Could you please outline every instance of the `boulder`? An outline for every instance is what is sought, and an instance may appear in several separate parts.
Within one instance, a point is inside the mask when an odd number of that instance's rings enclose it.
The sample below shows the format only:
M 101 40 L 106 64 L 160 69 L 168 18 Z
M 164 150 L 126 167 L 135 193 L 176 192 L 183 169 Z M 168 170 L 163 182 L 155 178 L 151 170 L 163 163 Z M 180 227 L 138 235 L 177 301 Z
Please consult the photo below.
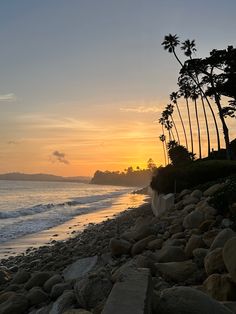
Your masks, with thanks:
M 220 230 L 214 229 L 212 230 L 210 230 L 204 233 L 202 238 L 207 247 L 210 247 L 212 244 L 216 236 L 218 235 L 219 231 Z
M 215 300 L 199 290 L 188 287 L 183 287 L 175 287 L 168 289 L 163 290 L 160 295 L 157 304 L 154 314 L 200 314 L 198 313 L 205 314 L 233 314 L 230 310 Z
M 192 204 L 197 204 L 199 202 L 199 198 L 191 196 L 192 195 L 190 195 L 186 196 L 183 200 L 183 204 L 184 206 Z
M 227 229 L 224 229 L 220 232 L 217 235 L 211 245 L 210 250 L 214 250 L 216 248 L 223 248 L 226 242 L 231 238 L 236 236 L 235 232 L 231 229 L 229 228 L 225 228 Z
M 15 295 L 15 292 L 11 291 L 8 291 L 0 293 L 0 304 L 6 301 L 11 297 Z
M 29 304 L 28 299 L 22 294 L 15 294 L 8 299 L 8 300 L 1 304 L 0 310 L 0 314 L 23 314 L 27 313 L 27 308 L 28 310 Z
M 181 224 L 180 224 L 175 223 L 171 225 L 169 229 L 169 231 L 171 235 L 182 232 L 183 230 L 183 228 Z
M 203 233 L 209 231 L 215 224 L 215 220 L 213 219 L 208 219 L 204 221 L 203 221 L 199 227 L 200 231 Z
M 206 196 L 212 196 L 224 188 L 225 184 L 226 183 L 218 183 L 216 184 L 215 184 L 207 189 L 207 190 L 204 191 L 203 195 Z
M 181 283 L 188 279 L 192 275 L 197 271 L 197 267 L 195 263 L 194 263 L 191 260 L 180 262 L 158 263 L 155 264 L 158 275 L 159 273 L 165 279 L 173 281 L 177 283 Z
M 236 283 L 236 237 L 233 237 L 226 242 L 223 249 L 223 257 L 225 265 L 230 275 L 235 283 Z
M 73 291 L 66 291 L 54 302 L 50 311 L 50 314 L 60 314 L 64 313 L 64 312 L 72 307 L 76 302 L 75 295 Z
M 28 290 L 35 286 L 42 287 L 47 280 L 51 277 L 51 274 L 47 272 L 36 272 L 38 273 L 34 273 L 31 277 L 26 283 L 24 288 Z
M 149 242 L 153 241 L 156 237 L 153 235 L 151 235 L 147 237 L 141 240 L 140 240 L 133 245 L 131 251 L 131 255 L 133 256 L 141 253 L 147 246 Z
M 161 239 L 155 239 L 149 242 L 147 248 L 148 246 L 148 249 L 152 250 L 156 250 L 161 249 L 163 242 L 163 240 Z
M 181 248 L 177 246 L 164 246 L 160 251 L 158 254 L 158 261 L 159 263 L 174 262 L 180 262 L 186 260 L 186 256 L 184 250 Z
M 180 199 L 184 197 L 189 194 L 191 194 L 191 190 L 187 189 L 185 189 L 181 191 L 178 196 L 178 199 Z
M 98 257 L 96 256 L 92 256 L 94 257 L 90 257 L 79 259 L 72 264 L 66 267 L 63 271 L 63 273 L 62 273 L 65 280 L 74 280 L 82 277 L 87 274 L 87 273 L 93 269 L 97 262 Z
M 94 274 L 88 275 L 81 279 L 76 281 L 74 289 L 77 301 L 80 307 L 87 309 L 90 309 L 95 307 L 108 296 L 112 288 L 112 284 L 111 279 L 107 273 L 103 271 Z
M 37 287 L 33 287 L 27 294 L 27 297 L 30 303 L 30 305 L 35 306 L 36 306 L 42 303 L 47 301 L 48 300 L 48 296 L 41 288 Z
M 51 298 L 55 300 L 56 299 L 60 296 L 62 295 L 65 290 L 70 290 L 72 288 L 70 282 L 65 282 L 67 283 L 60 283 L 56 284 L 52 287 L 51 292 L 50 294 Z
M 53 286 L 57 284 L 62 282 L 63 280 L 61 276 L 62 275 L 56 274 L 50 278 L 45 282 L 43 286 L 44 290 L 48 293 L 50 293 Z
M 204 261 L 205 257 L 208 253 L 208 249 L 202 248 L 196 248 L 192 253 L 194 258 L 194 262 L 196 262 L 196 263 L 199 267 L 203 267 L 204 265 Z
M 189 239 L 186 245 L 185 249 L 185 253 L 187 257 L 192 257 L 193 255 L 193 251 L 198 248 L 202 248 L 206 245 L 205 244 L 203 241 L 201 236 L 197 235 L 192 235 Z
M 71 309 L 69 310 L 68 310 L 62 313 L 65 314 L 91 314 L 93 313 L 84 309 Z
M 30 273 L 24 269 L 19 269 L 18 271 L 13 278 L 12 283 L 17 284 L 22 284 L 29 280 L 30 276 Z
M 212 274 L 205 280 L 203 285 L 204 289 L 207 293 L 209 295 L 215 299 L 219 301 L 235 301 L 236 299 L 236 286 L 233 282 L 229 275 L 225 274 L 221 275 L 222 274 Z
M 223 248 L 217 248 L 214 250 L 209 252 L 206 256 L 204 260 L 204 265 L 207 275 L 210 275 L 214 273 L 223 273 L 221 272 L 225 271 L 225 266 L 223 258 L 222 249 Z
M 198 190 L 194 190 L 190 195 L 191 197 L 198 198 L 200 200 L 203 194 L 202 191 Z
M 11 275 L 9 271 L 4 267 L 0 267 L 0 285 L 4 284 L 9 281 L 11 280 Z
M 188 214 L 184 219 L 183 224 L 184 228 L 189 229 L 198 228 L 200 225 L 204 220 L 204 214 L 200 211 L 195 209 L 195 210 Z
M 131 244 L 131 243 L 123 239 L 119 239 L 113 238 L 110 241 L 109 246 L 111 253 L 114 256 L 119 256 L 123 254 L 129 254 L 132 245 Z

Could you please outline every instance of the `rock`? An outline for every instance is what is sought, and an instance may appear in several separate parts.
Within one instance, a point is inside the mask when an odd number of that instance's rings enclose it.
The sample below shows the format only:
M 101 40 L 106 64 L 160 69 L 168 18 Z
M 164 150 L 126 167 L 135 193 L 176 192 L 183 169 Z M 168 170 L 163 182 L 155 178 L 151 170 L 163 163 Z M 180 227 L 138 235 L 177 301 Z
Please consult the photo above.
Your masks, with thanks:
M 124 281 L 116 283 L 113 288 L 107 300 L 103 310 L 102 314 L 136 314 L 151 313 L 151 300 L 152 296 L 151 285 L 151 278 L 148 269 L 138 269 L 131 272 Z
M 219 301 L 232 301 L 236 300 L 236 286 L 233 282 L 229 275 L 223 274 L 224 275 L 216 274 L 211 274 L 205 281 L 203 285 L 204 289 L 207 293 L 209 295 L 215 299 Z
M 74 305 L 76 301 L 74 292 L 72 291 L 65 291 L 53 304 L 51 311 L 50 309 L 50 314 L 63 314 L 63 313 Z
M 6 271 L 8 270 L 3 267 L 0 267 L 0 285 L 4 284 L 9 281 L 11 280 L 11 276 L 10 272 Z
M 235 236 L 236 236 L 235 232 L 232 229 L 228 228 L 226 229 L 224 229 L 220 232 L 218 234 L 215 238 L 212 244 L 211 245 L 210 250 L 214 250 L 216 248 L 223 248 L 226 242 L 231 238 Z
M 183 189 L 185 190 L 182 190 L 178 196 L 178 199 L 180 199 L 184 197 L 189 194 L 191 194 L 191 190 L 187 189 Z
M 148 249 L 152 250 L 156 250 L 161 248 L 163 243 L 163 240 L 161 239 L 157 239 L 153 240 L 149 242 L 147 248 L 148 246 Z
M 221 302 L 223 305 L 232 311 L 233 312 L 230 312 L 235 314 L 236 312 L 236 302 L 230 301 L 224 301 L 226 302 Z
M 203 267 L 204 265 L 204 261 L 205 257 L 208 253 L 208 249 L 202 248 L 198 248 L 194 250 L 193 251 L 194 261 L 199 267 Z
M 203 222 L 199 227 L 199 228 L 201 231 L 202 232 L 206 232 L 211 229 L 212 229 L 212 228 L 215 224 L 215 220 L 213 219 L 208 219 L 204 221 Z
M 11 291 L 6 291 L 8 292 L 4 292 L 0 294 L 0 304 L 6 301 L 11 297 L 15 295 L 15 292 Z
M 202 191 L 198 190 L 194 190 L 190 195 L 191 197 L 198 198 L 200 200 L 203 194 Z
M 91 314 L 93 313 L 84 309 L 71 309 L 66 311 L 62 314 Z
M 203 206 L 197 210 L 199 210 L 199 211 L 203 212 L 205 219 L 210 219 L 214 218 L 214 217 L 217 213 L 216 209 L 211 206 L 210 207 L 207 203 L 207 205 Z
M 204 260 L 204 265 L 207 275 L 210 275 L 214 273 L 223 273 L 221 272 L 225 271 L 225 266 L 222 253 L 222 248 L 217 248 L 209 252 L 206 256 Z
M 29 303 L 27 299 L 24 295 L 20 294 L 15 294 L 6 301 L 5 302 L 1 304 L 0 310 L 0 314 L 25 314 L 29 306 Z
M 225 265 L 230 275 L 235 283 L 236 283 L 236 237 L 233 237 L 226 242 L 223 249 L 223 257 Z
M 228 228 L 233 225 L 233 221 L 227 218 L 224 218 L 221 223 L 221 226 L 224 228 Z
M 185 217 L 183 222 L 183 226 L 187 229 L 189 229 L 198 228 L 200 225 L 204 220 L 204 215 L 201 211 L 197 210 L 194 210 Z
M 125 240 L 121 239 L 112 238 L 109 245 L 112 255 L 117 256 L 119 256 L 123 254 L 129 254 L 132 245 L 131 244 L 131 243 Z
M 158 254 L 158 261 L 159 263 L 174 262 L 180 262 L 186 260 L 186 256 L 184 251 L 182 248 L 175 246 L 164 246 Z
M 210 247 L 212 244 L 216 236 L 218 235 L 219 231 L 220 230 L 214 229 L 216 230 L 212 230 L 205 232 L 202 238 L 207 247 Z
M 137 268 L 137 263 L 136 261 L 137 257 L 134 257 L 134 258 L 128 261 L 122 265 L 112 273 L 112 281 L 115 282 L 120 281 L 124 281 L 130 272 Z
M 24 269 L 19 269 L 18 271 L 13 278 L 12 283 L 17 284 L 22 284 L 29 280 L 30 276 L 30 273 Z
M 50 295 L 52 299 L 56 299 L 60 296 L 62 295 L 65 290 L 70 290 L 72 288 L 70 282 L 65 282 L 67 283 L 61 283 L 57 284 L 52 287 Z
M 218 302 L 199 290 L 188 287 L 183 287 L 175 287 L 168 289 L 163 290 L 160 295 L 159 300 L 157 303 L 157 307 L 154 312 L 154 314 L 199 314 L 197 313 L 206 314 L 233 314 L 230 310 Z
M 219 183 L 217 184 L 216 184 L 210 187 L 206 190 L 204 191 L 203 195 L 206 196 L 212 196 L 224 188 L 225 184 L 226 183 Z
M 141 240 L 140 240 L 133 245 L 131 251 L 131 255 L 133 256 L 139 254 L 147 247 L 148 243 L 154 240 L 155 238 L 155 236 L 153 235 L 151 235 L 147 237 Z
M 55 275 L 50 278 L 44 283 L 43 287 L 46 292 L 50 293 L 51 290 L 53 286 L 57 284 L 62 282 L 63 280 L 61 276 L 57 274 Z
M 30 303 L 30 305 L 35 306 L 47 301 L 48 300 L 48 296 L 41 288 L 37 287 L 33 287 L 27 294 L 27 297 Z
M 171 235 L 182 232 L 183 230 L 183 228 L 181 224 L 174 224 L 170 226 L 169 231 Z
M 185 206 L 184 205 L 183 212 L 185 215 L 186 215 L 194 210 L 195 210 L 196 206 L 195 204 L 190 204 Z
M 94 274 L 88 275 L 81 279 L 76 281 L 75 287 L 74 288 L 76 296 L 77 301 L 80 307 L 87 309 L 90 309 L 95 307 L 108 296 L 112 288 L 112 283 L 110 278 L 106 272 L 101 271 L 99 272 Z
M 178 283 L 182 283 L 183 282 L 190 277 L 193 273 L 197 271 L 197 267 L 195 263 L 194 263 L 190 260 L 186 261 L 180 262 L 158 263 L 155 264 L 157 272 L 161 274 L 164 279 L 170 280 Z
M 34 273 L 31 277 L 26 283 L 24 288 L 28 290 L 35 286 L 42 287 L 44 284 L 51 276 L 52 275 L 47 272 L 36 272 L 38 273 Z
M 77 261 L 70 265 L 65 268 L 62 273 L 65 280 L 73 280 L 78 279 L 82 277 L 87 274 L 87 273 L 93 269 L 97 262 L 98 257 L 96 256 L 92 256 L 94 257 L 90 257 L 79 259 Z
M 199 198 L 191 196 L 192 195 L 190 195 L 186 196 L 183 200 L 183 204 L 184 206 L 192 204 L 197 204 L 199 202 Z
M 155 264 L 154 260 L 146 256 L 140 255 L 138 257 L 137 255 L 136 264 L 137 268 L 145 268 L 149 269 L 152 275 L 154 276 L 156 271 Z
M 201 248 L 205 246 L 204 242 L 203 241 L 201 236 L 196 235 L 192 235 L 189 239 L 186 245 L 185 249 L 185 253 L 187 257 L 192 257 L 193 255 L 193 251 L 197 248 Z

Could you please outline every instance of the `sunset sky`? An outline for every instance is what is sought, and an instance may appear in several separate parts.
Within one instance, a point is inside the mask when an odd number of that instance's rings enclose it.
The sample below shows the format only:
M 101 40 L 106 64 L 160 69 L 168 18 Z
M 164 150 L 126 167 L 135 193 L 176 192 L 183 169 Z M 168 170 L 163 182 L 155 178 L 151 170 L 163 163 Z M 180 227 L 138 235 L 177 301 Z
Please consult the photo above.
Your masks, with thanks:
M 182 41 L 188 38 L 196 40 L 199 58 L 205 56 L 214 48 L 222 49 L 230 45 L 236 45 L 236 0 L 230 0 L 102 0 L 1 0 L 0 5 L 0 139 L 0 173 L 17 171 L 28 173 L 49 173 L 68 176 L 85 175 L 92 175 L 95 170 L 121 170 L 131 165 L 145 167 L 147 161 L 151 156 L 158 165 L 163 164 L 163 156 L 162 147 L 158 137 L 161 131 L 157 121 L 162 110 L 169 100 L 169 94 L 177 89 L 176 84 L 179 66 L 171 55 L 162 49 L 161 42 L 167 33 L 178 34 Z M 236 135 L 235 121 L 227 120 L 231 129 L 231 138 Z

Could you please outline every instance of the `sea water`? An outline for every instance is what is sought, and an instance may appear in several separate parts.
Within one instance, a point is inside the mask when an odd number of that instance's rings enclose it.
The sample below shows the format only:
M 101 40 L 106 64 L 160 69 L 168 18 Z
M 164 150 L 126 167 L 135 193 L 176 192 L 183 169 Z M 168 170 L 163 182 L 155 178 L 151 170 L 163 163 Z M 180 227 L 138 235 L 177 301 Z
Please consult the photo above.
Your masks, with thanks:
M 135 188 L 128 187 L 106 186 L 80 183 L 58 182 L 44 182 L 22 181 L 0 181 L 0 246 L 14 239 L 18 239 L 24 236 L 43 231 L 62 224 L 69 220 L 73 219 L 74 217 L 110 208 L 118 203 L 120 210 L 124 210 L 131 206 L 136 206 L 140 205 L 140 198 L 138 201 L 133 198 L 131 193 Z M 124 195 L 131 196 L 123 198 Z

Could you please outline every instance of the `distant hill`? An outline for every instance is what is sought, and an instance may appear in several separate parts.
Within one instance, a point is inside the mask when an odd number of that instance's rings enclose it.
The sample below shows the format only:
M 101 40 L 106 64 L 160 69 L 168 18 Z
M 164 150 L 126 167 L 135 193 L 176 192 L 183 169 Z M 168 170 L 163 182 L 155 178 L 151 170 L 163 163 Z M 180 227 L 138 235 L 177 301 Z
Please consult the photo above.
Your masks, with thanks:
M 12 173 L 0 174 L 0 180 L 5 180 L 24 181 L 40 181 L 69 182 L 74 182 L 89 183 L 91 179 L 90 177 L 81 176 L 69 177 L 65 177 L 48 174 L 29 174 L 19 173 L 15 172 L 17 173 Z

